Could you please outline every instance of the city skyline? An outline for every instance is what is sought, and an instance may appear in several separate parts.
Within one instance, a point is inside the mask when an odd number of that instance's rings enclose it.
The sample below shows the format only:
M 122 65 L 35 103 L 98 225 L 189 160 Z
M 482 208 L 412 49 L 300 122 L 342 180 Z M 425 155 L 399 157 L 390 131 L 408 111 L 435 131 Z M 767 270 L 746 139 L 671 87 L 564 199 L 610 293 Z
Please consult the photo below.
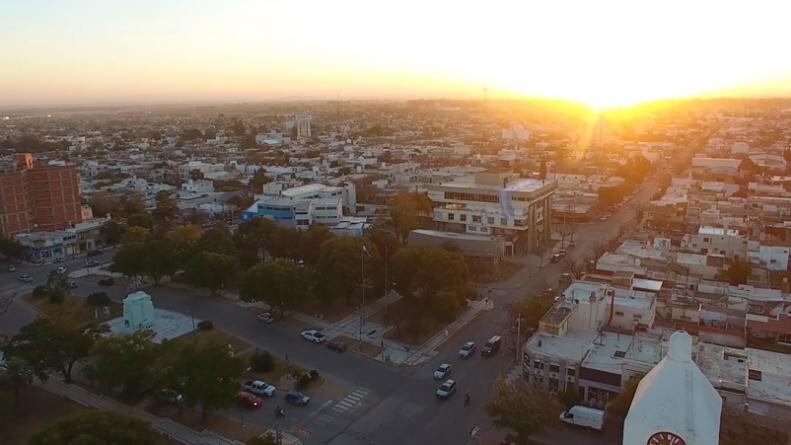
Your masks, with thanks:
M 791 96 L 791 61 L 782 57 L 782 44 L 789 39 L 783 21 L 790 7 L 777 2 L 758 1 L 747 12 L 736 6 L 711 2 L 644 4 L 611 0 L 594 4 L 572 1 L 547 3 L 493 2 L 477 8 L 445 2 L 403 2 L 388 10 L 359 1 L 309 3 L 237 1 L 229 5 L 175 1 L 120 5 L 85 1 L 68 3 L 46 2 L 6 5 L 0 18 L 0 62 L 6 69 L 0 72 L 0 106 L 18 106 L 278 100 L 298 98 L 342 99 L 481 98 L 485 87 L 489 98 L 547 97 L 582 102 L 594 108 L 627 105 L 663 98 L 728 96 L 749 97 Z

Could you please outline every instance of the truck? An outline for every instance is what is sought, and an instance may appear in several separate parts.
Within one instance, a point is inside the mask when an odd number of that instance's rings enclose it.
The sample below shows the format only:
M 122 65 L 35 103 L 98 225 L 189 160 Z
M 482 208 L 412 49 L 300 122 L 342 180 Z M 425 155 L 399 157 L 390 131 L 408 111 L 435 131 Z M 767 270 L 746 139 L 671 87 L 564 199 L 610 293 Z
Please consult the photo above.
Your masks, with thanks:
M 603 430 L 605 411 L 578 405 L 576 405 L 563 412 L 560 415 L 560 421 L 573 425 L 598 430 Z
M 260 380 L 246 381 L 242 386 L 245 391 L 252 393 L 256 395 L 263 395 L 267 397 L 272 397 L 276 391 L 276 387 L 265 382 Z

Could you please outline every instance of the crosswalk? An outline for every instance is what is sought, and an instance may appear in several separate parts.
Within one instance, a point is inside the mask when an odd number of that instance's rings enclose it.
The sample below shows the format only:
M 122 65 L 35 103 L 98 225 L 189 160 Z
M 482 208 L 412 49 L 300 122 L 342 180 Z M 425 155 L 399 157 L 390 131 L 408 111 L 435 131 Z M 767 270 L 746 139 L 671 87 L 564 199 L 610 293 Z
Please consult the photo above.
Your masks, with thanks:
M 361 387 L 355 390 L 323 412 L 315 419 L 315 423 L 319 425 L 325 426 L 333 422 L 339 417 L 353 412 L 359 409 L 364 403 L 369 394 L 369 390 L 365 388 Z

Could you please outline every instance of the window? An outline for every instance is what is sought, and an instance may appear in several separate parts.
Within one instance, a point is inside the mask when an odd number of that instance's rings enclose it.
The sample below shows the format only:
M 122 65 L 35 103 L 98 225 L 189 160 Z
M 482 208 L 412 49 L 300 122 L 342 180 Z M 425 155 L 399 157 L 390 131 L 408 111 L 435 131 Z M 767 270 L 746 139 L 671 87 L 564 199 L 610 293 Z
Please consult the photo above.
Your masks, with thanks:
M 472 220 L 472 222 L 477 223 L 481 223 L 481 217 L 479 216 L 473 215 Z
M 791 344 L 791 334 L 779 334 L 777 338 L 777 342 L 780 343 Z
M 465 222 L 466 222 L 467 218 L 467 215 L 465 214 L 461 214 L 460 217 L 460 221 Z
M 572 377 L 576 376 L 576 369 L 574 368 L 569 367 L 567 368 L 566 369 L 566 375 Z
M 550 364 L 549 371 L 551 372 L 558 373 L 559 371 L 559 365 L 557 364 Z
M 455 214 L 453 213 L 448 213 L 448 220 L 452 221 L 455 220 Z
M 618 311 L 616 311 L 615 314 L 617 316 L 624 316 L 624 312 Z
M 489 224 L 493 225 L 495 222 L 495 218 L 493 217 L 488 217 L 488 224 Z
M 543 370 L 544 368 L 544 364 L 543 362 L 539 360 L 535 360 L 534 363 L 534 368 Z
M 533 384 L 537 386 L 543 384 L 543 377 L 541 376 L 534 376 L 533 379 Z
M 507 219 L 505 218 L 501 218 L 500 223 L 502 225 L 507 225 L 508 223 Z

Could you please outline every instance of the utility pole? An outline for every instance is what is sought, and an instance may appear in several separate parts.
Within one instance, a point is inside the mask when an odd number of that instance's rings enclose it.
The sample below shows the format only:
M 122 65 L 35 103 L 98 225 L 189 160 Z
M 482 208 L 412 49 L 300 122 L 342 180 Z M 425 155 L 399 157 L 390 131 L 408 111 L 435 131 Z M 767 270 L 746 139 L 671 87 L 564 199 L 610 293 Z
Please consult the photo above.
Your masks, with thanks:
M 516 355 L 515 359 L 518 366 L 521 366 L 520 357 L 521 346 L 520 342 L 521 332 L 521 315 L 520 313 L 517 317 L 517 327 L 516 350 Z
M 385 281 L 384 286 L 384 296 L 386 297 L 388 294 L 388 284 L 389 286 L 388 277 L 388 247 L 386 243 L 385 244 L 385 248 L 384 269 L 384 277 Z

